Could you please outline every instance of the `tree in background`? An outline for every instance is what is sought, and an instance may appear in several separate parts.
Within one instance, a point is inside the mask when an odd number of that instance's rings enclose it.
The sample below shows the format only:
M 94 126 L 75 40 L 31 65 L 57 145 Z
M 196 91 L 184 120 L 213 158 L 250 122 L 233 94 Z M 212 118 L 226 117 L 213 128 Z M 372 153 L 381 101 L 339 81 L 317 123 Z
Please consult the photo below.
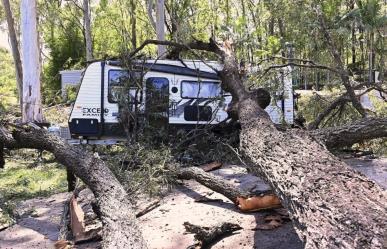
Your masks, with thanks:
M 9 1 L 10 0 L 2 0 L 3 5 L 6 18 L 7 22 L 9 38 L 12 51 L 13 61 L 14 59 L 15 71 L 16 79 L 18 92 L 18 96 L 20 107 L 20 109 L 23 105 L 23 100 L 22 96 L 23 88 L 23 83 L 22 79 L 23 79 L 22 65 L 20 57 L 19 44 L 16 32 L 14 19 Z
M 82 21 L 83 13 L 83 9 L 75 6 L 71 3 L 67 3 L 59 6 L 53 2 L 48 2 L 41 5 L 43 16 L 41 20 L 44 40 L 49 52 L 47 61 L 44 66 L 44 71 L 43 98 L 45 104 L 50 104 L 61 101 L 58 94 L 61 88 L 59 71 L 69 69 L 80 69 L 85 66 L 86 56 L 86 47 L 83 32 L 83 25 Z
M 89 61 L 93 60 L 93 52 L 92 37 L 91 24 L 90 5 L 90 1 L 88 0 L 83 0 L 83 8 L 84 22 L 83 24 L 84 28 L 84 32 L 86 48 L 86 60 Z
M 22 45 L 23 89 L 23 95 L 22 118 L 23 122 L 43 122 L 43 116 L 41 102 L 41 93 L 40 74 L 41 70 L 40 57 L 40 51 L 38 43 L 37 17 L 36 0 L 22 0 L 20 8 L 21 8 L 21 21 Z
M 18 89 L 17 91 L 15 76 L 15 68 L 11 56 L 7 50 L 0 48 L 0 62 L 1 60 L 0 67 L 0 114 L 7 109 L 12 105 L 16 105 L 17 103 Z M 20 111 L 20 105 L 19 108 Z

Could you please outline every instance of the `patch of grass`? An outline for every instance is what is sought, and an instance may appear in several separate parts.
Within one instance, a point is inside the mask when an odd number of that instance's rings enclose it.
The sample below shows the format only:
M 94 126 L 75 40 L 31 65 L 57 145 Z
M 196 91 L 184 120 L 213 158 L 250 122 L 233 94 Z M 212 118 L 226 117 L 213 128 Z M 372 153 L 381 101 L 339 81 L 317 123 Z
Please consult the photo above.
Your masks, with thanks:
M 6 200 L 23 200 L 31 198 L 46 196 L 61 192 L 65 192 L 67 188 L 66 173 L 65 169 L 61 166 L 55 163 L 45 163 L 33 168 L 29 168 L 30 163 L 21 159 L 16 160 L 12 159 L 6 161 L 5 169 L 0 170 L 0 195 Z

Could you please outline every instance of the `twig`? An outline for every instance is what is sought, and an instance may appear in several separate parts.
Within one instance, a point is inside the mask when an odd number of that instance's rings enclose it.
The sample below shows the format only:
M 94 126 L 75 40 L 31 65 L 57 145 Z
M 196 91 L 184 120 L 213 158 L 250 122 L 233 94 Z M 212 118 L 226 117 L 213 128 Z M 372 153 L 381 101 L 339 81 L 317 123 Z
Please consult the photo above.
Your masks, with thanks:
M 136 218 L 138 218 L 148 213 L 153 210 L 159 206 L 160 206 L 160 200 L 156 200 L 152 202 L 148 204 L 149 205 L 145 207 L 145 208 L 140 211 L 136 213 Z
M 210 245 L 218 241 L 222 238 L 233 234 L 234 232 L 243 229 L 238 224 L 230 223 L 226 222 L 215 226 L 209 227 L 200 226 L 192 224 L 188 222 L 184 222 L 184 226 L 187 232 L 188 233 L 192 233 L 196 235 L 194 237 L 196 241 L 196 244 L 187 248 L 209 248 Z

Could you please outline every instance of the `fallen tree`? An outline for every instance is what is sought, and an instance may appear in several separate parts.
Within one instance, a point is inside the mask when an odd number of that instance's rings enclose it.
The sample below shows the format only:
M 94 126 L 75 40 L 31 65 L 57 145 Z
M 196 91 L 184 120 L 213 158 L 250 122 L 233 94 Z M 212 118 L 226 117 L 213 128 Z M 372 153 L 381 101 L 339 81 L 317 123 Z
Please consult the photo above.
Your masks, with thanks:
M 288 209 L 295 228 L 299 236 L 305 243 L 305 248 L 382 248 L 384 241 L 384 230 L 387 225 L 387 219 L 385 213 L 387 206 L 387 199 L 385 194 L 378 185 L 352 169 L 333 155 L 303 131 L 290 130 L 285 132 L 279 132 L 275 127 L 267 114 L 245 89 L 242 81 L 238 73 L 238 64 L 231 47 L 226 44 L 220 48 L 225 68 L 220 72 L 224 89 L 230 92 L 239 104 L 238 113 L 241 126 L 240 146 L 246 157 L 250 162 L 250 169 L 254 174 L 261 175 L 272 187 L 284 206 Z
M 304 242 L 306 248 L 383 248 L 387 218 L 385 214 L 387 206 L 387 197 L 380 187 L 373 182 L 351 168 L 332 154 L 320 143 L 316 142 L 307 132 L 300 130 L 288 130 L 284 132 L 278 131 L 268 115 L 260 106 L 252 94 L 247 91 L 239 74 L 238 64 L 231 46 L 227 41 L 221 46 L 211 39 L 208 44 L 199 43 L 195 45 L 190 44 L 189 48 L 201 49 L 219 54 L 225 67 L 219 73 L 222 80 L 222 88 L 232 94 L 233 102 L 237 102 L 237 110 L 241 126 L 240 147 L 249 163 L 249 168 L 252 173 L 262 176 L 271 186 L 289 212 L 297 233 Z M 184 50 L 185 46 L 177 46 L 174 52 Z
M 80 147 L 70 145 L 58 137 L 50 134 L 46 130 L 29 127 L 14 126 L 11 134 L 5 127 L 0 126 L 0 143 L 10 149 L 28 148 L 45 150 L 51 152 L 55 156 L 57 161 L 65 166 L 83 181 L 92 191 L 96 198 L 100 216 L 103 224 L 103 230 L 102 234 L 103 238 L 102 245 L 103 248 L 147 248 L 144 240 L 136 222 L 135 215 L 133 211 L 129 196 L 110 170 L 98 156 Z
M 225 181 L 225 179 L 210 173 L 206 172 L 199 168 L 195 167 L 189 167 L 185 168 L 180 168 L 177 174 L 178 178 L 188 180 L 192 179 L 214 191 L 223 195 L 233 202 L 237 206 L 240 211 L 245 212 L 250 212 L 281 207 L 281 204 L 278 198 L 274 195 L 272 191 L 266 191 L 259 193 L 251 193 L 243 190 Z
M 247 91 L 239 74 L 238 65 L 230 45 L 226 43 L 222 47 L 211 40 L 209 44 L 201 42 L 190 46 L 179 46 L 180 51 L 194 48 L 213 52 L 219 55 L 224 63 L 224 69 L 218 73 L 222 79 L 222 87 L 233 95 L 233 100 L 241 125 L 241 148 L 249 163 L 251 172 L 264 178 L 271 186 L 289 212 L 297 232 L 308 248 L 382 248 L 384 240 L 384 228 L 387 224 L 386 211 L 386 196 L 375 183 L 351 169 L 328 151 L 305 131 L 299 130 L 278 131 L 265 111 L 260 107 L 255 94 Z M 16 127 L 11 135 L 5 128 L 0 128 L 0 142 L 9 149 L 32 148 L 50 151 L 55 155 L 58 161 L 70 169 L 88 185 L 96 196 L 103 224 L 103 248 L 147 248 L 137 227 L 127 194 L 103 162 L 96 156 L 78 147 L 74 147 L 42 130 L 20 127 Z M 163 41 L 164 45 L 170 45 Z
M 196 244 L 188 247 L 187 249 L 201 249 L 210 248 L 211 244 L 212 244 L 224 237 L 231 235 L 236 231 L 244 229 L 237 224 L 229 223 L 228 222 L 217 225 L 210 227 L 205 227 L 192 224 L 188 222 L 184 222 L 184 226 L 187 233 L 193 233 L 195 238 Z

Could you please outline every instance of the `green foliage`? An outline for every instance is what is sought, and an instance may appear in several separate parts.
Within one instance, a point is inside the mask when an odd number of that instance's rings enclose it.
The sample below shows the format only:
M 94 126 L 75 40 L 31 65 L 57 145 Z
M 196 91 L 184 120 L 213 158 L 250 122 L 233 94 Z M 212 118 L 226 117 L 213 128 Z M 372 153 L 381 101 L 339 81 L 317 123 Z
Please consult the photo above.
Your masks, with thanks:
M 108 162 L 113 172 L 130 194 L 144 193 L 152 196 L 161 194 L 172 187 L 176 180 L 173 172 L 174 164 L 169 147 L 164 146 L 153 148 L 146 144 L 140 143 L 134 143 L 127 147 L 121 146 L 114 146 L 108 150 Z
M 32 163 L 25 159 L 19 158 L 6 161 L 5 169 L 0 171 L 0 195 L 6 200 L 22 200 L 42 196 L 48 196 L 52 194 L 66 191 L 67 188 L 66 173 L 63 167 L 55 163 L 45 163 L 37 167 L 30 168 Z
M 47 64 L 45 64 L 43 75 L 43 91 L 42 95 L 44 103 L 59 103 L 61 99 L 57 92 L 60 90 L 60 71 L 70 69 L 79 69 L 85 67 L 85 45 L 81 26 L 79 26 L 79 20 L 82 16 L 82 13 L 77 9 L 69 4 L 65 4 L 62 8 L 57 7 L 53 4 L 46 7 L 48 12 L 52 12 L 51 15 L 55 14 L 59 16 L 51 16 L 44 24 L 44 36 L 49 52 L 50 57 Z
M 309 91 L 304 91 L 301 93 L 301 97 L 298 103 L 299 107 L 298 115 L 302 115 L 306 120 L 307 123 L 314 121 L 319 113 L 325 109 L 330 103 L 340 95 L 340 93 L 336 88 L 332 91 L 321 91 L 317 93 Z M 321 125 L 321 127 L 327 127 L 343 125 L 360 118 L 360 116 L 356 110 L 349 104 L 345 104 L 342 108 L 338 108 L 331 113 L 331 115 L 327 117 Z
M 0 67 L 0 112 L 2 112 L 9 108 L 12 105 L 17 105 L 17 95 L 18 95 L 16 86 L 15 73 L 15 69 L 12 58 L 10 54 L 7 50 L 0 48 L 0 62 L 1 60 Z

